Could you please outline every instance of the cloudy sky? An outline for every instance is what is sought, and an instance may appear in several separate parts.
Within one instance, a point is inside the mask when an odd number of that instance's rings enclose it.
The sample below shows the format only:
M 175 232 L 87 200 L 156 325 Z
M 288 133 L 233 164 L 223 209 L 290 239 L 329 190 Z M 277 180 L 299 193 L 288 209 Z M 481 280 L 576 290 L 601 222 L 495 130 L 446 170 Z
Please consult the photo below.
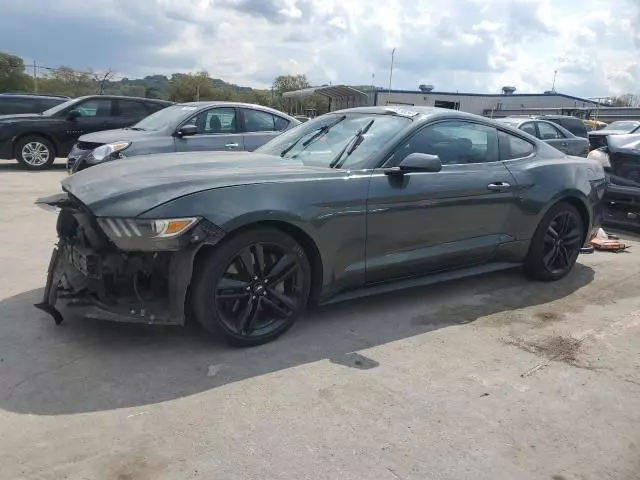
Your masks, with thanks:
M 0 19 L 0 49 L 46 66 L 68 65 L 78 69 L 114 69 L 119 75 L 138 77 L 155 73 L 207 70 L 211 76 L 242 85 L 266 88 L 278 74 L 305 73 L 313 84 L 329 83 L 370 84 L 374 74 L 376 85 L 388 87 L 390 52 L 396 46 L 393 89 L 413 89 L 426 82 L 443 91 L 495 92 L 503 85 L 515 85 L 519 92 L 538 92 L 550 89 L 557 68 L 556 90 L 582 96 L 600 96 L 629 92 L 640 93 L 640 0 L 187 0 L 2 0 Z

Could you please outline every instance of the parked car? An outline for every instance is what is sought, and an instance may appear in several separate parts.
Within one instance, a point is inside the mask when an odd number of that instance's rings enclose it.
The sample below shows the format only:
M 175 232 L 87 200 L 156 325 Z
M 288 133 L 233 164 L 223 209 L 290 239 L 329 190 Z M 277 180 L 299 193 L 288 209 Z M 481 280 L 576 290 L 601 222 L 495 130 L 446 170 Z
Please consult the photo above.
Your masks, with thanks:
M 302 123 L 309 121 L 310 119 L 309 117 L 300 115 L 293 116 Z
M 590 152 L 588 158 L 598 161 L 603 165 L 607 179 L 607 188 L 605 192 L 605 197 L 603 221 L 607 224 L 619 227 L 637 229 L 640 225 L 640 134 L 621 134 L 608 137 L 608 145 Z
M 56 156 L 67 156 L 77 138 L 86 133 L 132 125 L 148 115 L 173 104 L 167 101 L 132 97 L 97 95 L 68 100 L 39 114 L 9 115 L 0 116 L 0 159 L 15 159 L 25 168 L 32 170 L 42 170 L 50 168 Z
M 289 328 L 307 306 L 523 265 L 528 276 L 543 281 L 556 281 L 571 271 L 580 250 L 598 225 L 605 184 L 603 166 L 596 161 L 565 156 L 549 145 L 507 125 L 460 111 L 425 107 L 362 107 L 325 114 L 286 132 L 251 153 L 207 152 L 161 154 L 102 164 L 63 179 L 61 193 L 37 201 L 40 206 L 60 208 L 57 224 L 59 241 L 52 254 L 43 300 L 37 307 L 50 313 L 59 324 L 63 317 L 57 306 L 72 301 L 73 311 L 89 317 L 149 324 L 183 324 L 187 310 L 206 328 L 232 344 L 255 345 L 275 339 Z
M 524 117 L 505 117 L 497 120 L 521 130 L 533 136 L 546 142 L 555 148 L 569 155 L 580 156 L 587 156 L 589 144 L 587 139 L 575 135 L 561 126 L 546 120 Z
M 624 135 L 636 133 L 640 133 L 640 121 L 634 120 L 623 120 L 619 121 L 615 121 L 600 130 L 589 132 L 588 139 L 589 137 L 590 150 L 608 146 L 607 145 L 607 137 L 611 135 Z
M 69 97 L 52 95 L 42 95 L 21 93 L 13 94 L 4 93 L 0 95 L 0 115 L 17 114 L 41 113 L 46 110 L 69 100 Z
M 283 132 L 299 124 L 297 120 L 277 110 L 256 105 L 233 102 L 194 102 L 171 106 L 146 118 L 129 128 L 98 132 L 81 136 L 69 154 L 67 161 L 67 169 L 70 174 L 104 162 L 127 157 L 160 153 L 207 150 L 212 151 L 220 150 L 251 151 Z
M 541 115 L 535 116 L 535 118 L 552 122 L 564 128 L 572 133 L 573 135 L 584 138 L 588 138 L 588 131 L 582 119 L 576 117 L 564 115 L 553 115 L 549 114 L 547 115 Z

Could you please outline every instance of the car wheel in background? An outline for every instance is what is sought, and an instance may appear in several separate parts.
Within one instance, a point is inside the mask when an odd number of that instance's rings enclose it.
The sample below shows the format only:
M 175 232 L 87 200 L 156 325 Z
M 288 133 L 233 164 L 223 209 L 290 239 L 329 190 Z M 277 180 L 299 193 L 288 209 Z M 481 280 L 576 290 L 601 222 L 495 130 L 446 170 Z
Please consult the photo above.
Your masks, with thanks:
M 560 202 L 552 207 L 543 218 L 534 235 L 524 265 L 526 274 L 535 279 L 543 281 L 555 281 L 565 276 L 574 267 L 585 237 L 585 226 L 581 216 L 574 206 L 565 202 Z
M 42 170 L 49 169 L 55 160 L 55 151 L 52 144 L 45 138 L 38 136 L 27 136 L 22 138 L 16 143 L 15 150 L 15 155 L 18 162 L 25 168 L 29 170 Z
M 230 344 L 238 346 L 252 346 L 266 343 L 280 336 L 290 328 L 306 306 L 310 290 L 311 276 L 310 264 L 303 248 L 291 237 L 278 229 L 270 228 L 255 228 L 235 235 L 225 241 L 205 260 L 196 273 L 192 299 L 194 316 L 204 328 Z

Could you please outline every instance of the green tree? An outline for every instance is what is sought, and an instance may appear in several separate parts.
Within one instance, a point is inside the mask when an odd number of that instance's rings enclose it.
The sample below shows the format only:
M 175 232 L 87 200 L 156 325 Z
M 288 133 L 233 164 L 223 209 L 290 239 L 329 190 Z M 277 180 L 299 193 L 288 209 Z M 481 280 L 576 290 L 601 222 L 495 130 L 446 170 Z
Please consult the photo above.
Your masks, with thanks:
M 25 67 L 23 59 L 19 57 L 5 53 L 0 52 L 0 92 L 32 92 L 34 87 L 32 77 L 25 73 Z
M 171 76 L 169 88 L 169 98 L 174 101 L 181 102 L 196 101 L 206 99 L 212 99 L 215 94 L 213 88 L 211 79 L 206 71 L 202 71 L 195 74 L 188 74 L 176 73 Z

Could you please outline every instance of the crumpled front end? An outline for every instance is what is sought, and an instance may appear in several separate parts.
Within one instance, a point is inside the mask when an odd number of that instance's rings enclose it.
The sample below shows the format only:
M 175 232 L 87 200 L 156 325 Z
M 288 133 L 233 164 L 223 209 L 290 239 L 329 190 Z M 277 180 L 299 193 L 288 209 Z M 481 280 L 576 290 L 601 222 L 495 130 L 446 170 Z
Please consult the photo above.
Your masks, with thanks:
M 193 225 L 171 223 L 171 219 L 151 220 L 97 218 L 77 199 L 67 193 L 37 200 L 38 205 L 59 209 L 57 224 L 58 242 L 51 256 L 43 299 L 35 306 L 51 314 L 57 324 L 63 320 L 62 311 L 74 311 L 82 317 L 113 321 L 152 324 L 178 325 L 185 323 L 185 303 L 187 290 L 191 280 L 194 256 L 203 245 L 217 243 L 223 235 L 222 231 L 204 220 L 194 218 Z M 183 232 L 166 232 L 167 227 L 176 230 L 183 227 Z M 157 234 L 156 227 L 165 229 L 163 235 Z M 152 226 L 145 230 L 147 224 Z

